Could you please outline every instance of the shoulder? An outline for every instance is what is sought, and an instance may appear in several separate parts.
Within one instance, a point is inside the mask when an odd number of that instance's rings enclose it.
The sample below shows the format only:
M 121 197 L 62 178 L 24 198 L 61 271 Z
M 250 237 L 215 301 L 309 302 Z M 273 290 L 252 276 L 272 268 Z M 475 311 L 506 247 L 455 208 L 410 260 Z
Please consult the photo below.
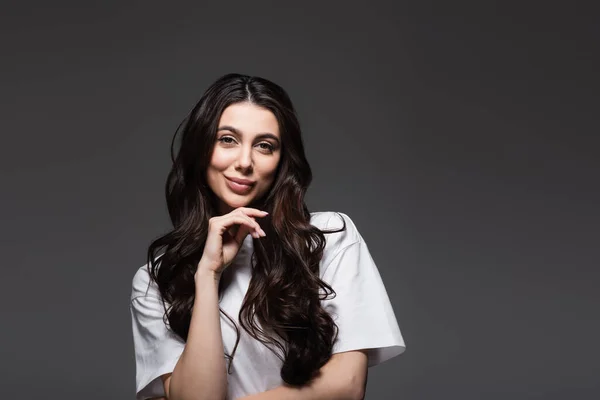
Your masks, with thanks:
M 339 232 L 331 233 L 326 234 L 328 245 L 335 245 L 336 248 L 342 246 L 348 245 L 358 241 L 361 239 L 359 232 L 355 223 L 347 214 L 340 212 L 330 211 L 311 212 L 311 225 L 312 225 L 322 230 L 337 230 L 344 229 Z
M 141 297 L 153 297 L 157 298 L 161 296 L 157 286 L 155 282 L 151 280 L 148 268 L 148 264 L 144 264 L 144 265 L 138 268 L 135 273 L 132 280 L 131 300 Z
M 311 212 L 311 225 L 325 231 L 344 229 L 340 231 L 332 233 L 325 233 L 326 243 L 322 260 L 322 264 L 326 265 L 342 250 L 362 240 L 361 236 L 355 223 L 347 214 L 341 212 L 329 211 Z

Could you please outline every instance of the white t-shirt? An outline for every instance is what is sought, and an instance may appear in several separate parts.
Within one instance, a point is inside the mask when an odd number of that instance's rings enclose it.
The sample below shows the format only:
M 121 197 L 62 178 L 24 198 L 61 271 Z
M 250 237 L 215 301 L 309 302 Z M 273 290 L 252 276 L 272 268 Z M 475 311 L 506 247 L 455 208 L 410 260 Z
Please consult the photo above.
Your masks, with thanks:
M 331 212 L 312 212 L 310 224 L 324 230 L 342 228 L 341 215 L 347 224 L 343 232 L 325 234 L 326 243 L 320 265 L 320 278 L 331 286 L 337 294 L 334 299 L 322 300 L 323 307 L 331 314 L 339 329 L 338 338 L 333 347 L 333 353 L 364 349 L 368 349 L 368 366 L 373 366 L 401 354 L 406 347 L 386 291 L 377 268 L 365 243 L 351 219 L 346 214 Z M 135 273 L 130 304 L 136 365 L 136 400 L 164 396 L 164 389 L 160 375 L 172 372 L 185 346 L 185 342 L 167 328 L 163 320 L 164 310 L 156 284 L 150 280 L 146 264 Z M 227 279 L 220 297 L 220 306 L 236 323 L 240 330 L 240 341 L 233 360 L 232 374 L 227 375 L 228 385 L 227 399 L 234 399 L 274 388 L 283 384 L 280 376 L 281 360 L 264 345 L 250 336 L 240 325 L 237 317 L 251 278 L 250 258 L 253 251 L 253 238 L 248 234 L 231 265 L 225 271 L 221 279 Z M 236 330 L 224 315 L 220 314 L 224 351 L 231 356 L 236 338 Z

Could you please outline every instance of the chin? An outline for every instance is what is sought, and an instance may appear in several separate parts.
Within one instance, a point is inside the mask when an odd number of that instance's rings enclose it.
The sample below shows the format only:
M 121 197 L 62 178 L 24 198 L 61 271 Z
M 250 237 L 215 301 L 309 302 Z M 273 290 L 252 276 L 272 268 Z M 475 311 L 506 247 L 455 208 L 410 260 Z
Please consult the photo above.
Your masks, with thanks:
M 247 207 L 254 200 L 253 196 L 234 198 L 236 197 L 232 196 L 230 197 L 226 197 L 220 200 L 224 203 L 224 205 L 232 209 L 235 209 L 241 207 Z
M 229 201 L 225 203 L 230 207 L 233 208 L 243 207 L 247 207 L 251 202 L 251 200 L 249 199 L 247 200 Z

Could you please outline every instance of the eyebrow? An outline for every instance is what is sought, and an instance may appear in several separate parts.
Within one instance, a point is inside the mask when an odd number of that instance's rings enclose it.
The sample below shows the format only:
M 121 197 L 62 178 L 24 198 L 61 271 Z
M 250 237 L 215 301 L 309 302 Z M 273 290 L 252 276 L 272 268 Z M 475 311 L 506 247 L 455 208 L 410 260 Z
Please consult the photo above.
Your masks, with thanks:
M 279 138 L 275 135 L 271 133 L 267 132 L 263 133 L 261 133 L 257 135 L 256 136 L 257 139 L 261 139 L 270 138 L 274 140 L 278 143 L 279 143 Z M 226 125 L 219 127 L 217 131 L 226 130 L 230 131 L 235 134 L 239 136 L 242 136 L 241 131 L 236 128 L 235 128 L 231 126 Z

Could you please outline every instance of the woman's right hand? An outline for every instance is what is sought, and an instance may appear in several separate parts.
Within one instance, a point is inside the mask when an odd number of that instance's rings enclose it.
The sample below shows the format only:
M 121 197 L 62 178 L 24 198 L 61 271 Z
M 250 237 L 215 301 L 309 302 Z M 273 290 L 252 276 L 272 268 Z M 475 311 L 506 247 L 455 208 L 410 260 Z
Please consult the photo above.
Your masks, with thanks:
M 269 213 L 254 208 L 240 207 L 228 213 L 223 215 L 210 218 L 208 226 L 208 233 L 203 253 L 197 268 L 196 277 L 201 272 L 209 272 L 220 276 L 221 272 L 231 263 L 237 254 L 244 240 L 249 233 L 255 238 L 264 237 L 265 233 L 255 219 L 257 217 L 264 217 Z

